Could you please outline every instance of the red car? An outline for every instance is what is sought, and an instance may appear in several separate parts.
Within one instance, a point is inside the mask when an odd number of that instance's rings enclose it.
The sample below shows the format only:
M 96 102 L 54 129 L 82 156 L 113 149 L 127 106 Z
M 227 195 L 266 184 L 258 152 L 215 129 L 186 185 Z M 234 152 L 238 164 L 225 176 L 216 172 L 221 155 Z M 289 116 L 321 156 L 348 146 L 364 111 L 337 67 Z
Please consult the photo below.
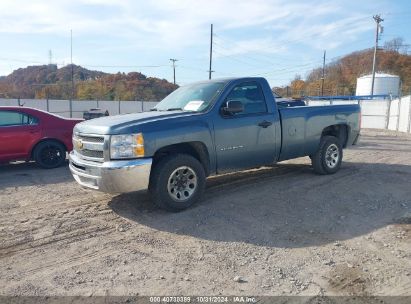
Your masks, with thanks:
M 67 119 L 50 113 L 35 109 L 26 107 L 4 107 L 0 106 L 0 163 L 8 162 L 16 160 L 35 160 L 40 167 L 47 168 L 54 168 L 63 164 L 66 159 L 66 152 L 72 150 L 72 134 L 74 125 L 84 120 L 76 119 Z

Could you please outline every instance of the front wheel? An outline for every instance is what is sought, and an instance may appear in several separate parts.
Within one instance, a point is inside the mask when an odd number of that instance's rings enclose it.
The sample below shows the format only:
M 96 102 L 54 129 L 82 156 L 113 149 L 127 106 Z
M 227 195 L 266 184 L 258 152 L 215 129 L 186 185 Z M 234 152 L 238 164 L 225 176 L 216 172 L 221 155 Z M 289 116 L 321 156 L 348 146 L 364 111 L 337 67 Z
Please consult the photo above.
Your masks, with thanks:
M 311 158 L 313 167 L 315 172 L 322 175 L 329 174 L 333 174 L 338 171 L 341 166 L 343 156 L 343 152 L 342 147 L 340 141 L 336 137 L 332 136 L 324 136 L 321 140 L 319 147 L 317 151 Z
M 38 144 L 33 153 L 33 157 L 37 164 L 41 167 L 47 169 L 55 168 L 61 166 L 65 162 L 66 158 L 66 150 L 64 146 L 58 142 L 49 140 Z
M 149 191 L 155 204 L 159 207 L 171 211 L 181 211 L 193 205 L 201 196 L 205 187 L 205 172 L 201 163 L 195 158 L 186 154 L 176 154 L 167 156 L 160 160 L 154 167 L 150 177 Z

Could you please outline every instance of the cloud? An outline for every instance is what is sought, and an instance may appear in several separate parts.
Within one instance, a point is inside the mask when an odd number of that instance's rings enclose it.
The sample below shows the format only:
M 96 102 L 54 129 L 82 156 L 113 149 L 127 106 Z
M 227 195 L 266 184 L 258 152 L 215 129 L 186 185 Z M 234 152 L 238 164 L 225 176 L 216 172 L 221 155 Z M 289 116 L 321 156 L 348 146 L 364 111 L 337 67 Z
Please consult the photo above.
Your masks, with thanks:
M 369 15 L 359 15 L 355 16 L 351 16 L 327 22 L 324 21 L 320 21 L 315 24 L 306 24 L 310 21 L 300 23 L 299 25 L 291 27 L 284 31 L 284 34 L 279 37 L 279 41 L 290 44 L 301 43 L 306 44 L 318 49 L 323 49 L 325 48 L 330 49 L 335 48 L 344 43 L 347 43 L 356 39 L 359 34 L 366 32 L 373 28 L 374 24 L 370 20 Z
M 73 32 L 75 53 L 78 57 L 74 62 L 94 64 L 112 63 L 125 64 L 160 64 L 167 63 L 169 56 L 177 56 L 187 64 L 201 66 L 201 70 L 206 70 L 203 61 L 207 63 L 209 38 L 210 23 L 214 24 L 216 43 L 214 57 L 220 65 L 215 68 L 225 71 L 248 68 L 252 66 L 266 68 L 267 61 L 281 65 L 285 63 L 301 65 L 317 57 L 319 49 L 337 50 L 344 44 L 359 42 L 359 37 L 374 27 L 371 17 L 374 12 L 383 11 L 382 7 L 387 4 L 386 0 L 379 1 L 377 8 L 373 1 L 313 0 L 300 1 L 288 0 L 162 0 L 143 1 L 123 0 L 30 0 L 0 0 L 0 37 L 12 37 L 21 41 L 19 34 L 27 40 L 20 45 L 32 45 L 36 47 L 29 48 L 30 56 L 45 57 L 45 49 L 52 48 L 58 58 L 63 58 L 69 52 L 68 43 L 71 28 Z M 0 51 L 2 57 L 15 57 L 19 54 L 11 47 Z M 248 65 L 234 63 L 235 59 L 249 62 Z
M 267 45 L 267 41 L 257 37 L 267 35 L 273 40 L 279 37 L 283 40 L 300 39 L 316 35 L 329 38 L 340 31 L 342 27 L 347 27 L 349 19 L 345 18 L 338 22 L 325 23 L 320 21 L 322 17 L 332 14 L 342 8 L 328 2 L 308 1 L 302 2 L 294 1 L 272 0 L 239 0 L 235 1 L 227 0 L 179 0 L 134 1 L 130 0 L 119 1 L 105 0 L 62 0 L 58 1 L 40 0 L 27 1 L 17 0 L 1 0 L 0 5 L 0 33 L 24 33 L 53 34 L 66 36 L 71 28 L 76 36 L 86 35 L 93 36 L 118 37 L 130 42 L 131 47 L 147 46 L 163 48 L 165 44 L 170 48 L 180 49 L 202 43 L 206 43 L 210 23 L 214 23 L 219 32 L 254 28 L 261 26 L 253 38 L 238 43 L 253 51 L 252 43 Z M 352 31 L 351 36 L 356 34 Z

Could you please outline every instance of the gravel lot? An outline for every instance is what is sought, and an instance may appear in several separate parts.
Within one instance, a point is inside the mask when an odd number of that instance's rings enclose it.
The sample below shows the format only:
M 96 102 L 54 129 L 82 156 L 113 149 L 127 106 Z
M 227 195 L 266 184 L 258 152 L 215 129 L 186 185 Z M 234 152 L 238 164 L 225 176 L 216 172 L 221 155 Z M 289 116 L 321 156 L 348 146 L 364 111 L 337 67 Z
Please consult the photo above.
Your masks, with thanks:
M 275 167 L 210 178 L 205 196 L 200 203 L 188 210 L 177 214 L 164 212 L 153 207 L 146 193 L 110 195 L 82 189 L 72 178 L 67 166 L 52 170 L 41 170 L 31 163 L 14 164 L 0 167 L 0 295 L 270 295 L 411 295 L 411 138 L 391 133 L 364 130 L 360 145 L 345 151 L 343 167 L 337 174 L 330 176 L 318 176 L 313 174 L 308 157 L 279 164 Z

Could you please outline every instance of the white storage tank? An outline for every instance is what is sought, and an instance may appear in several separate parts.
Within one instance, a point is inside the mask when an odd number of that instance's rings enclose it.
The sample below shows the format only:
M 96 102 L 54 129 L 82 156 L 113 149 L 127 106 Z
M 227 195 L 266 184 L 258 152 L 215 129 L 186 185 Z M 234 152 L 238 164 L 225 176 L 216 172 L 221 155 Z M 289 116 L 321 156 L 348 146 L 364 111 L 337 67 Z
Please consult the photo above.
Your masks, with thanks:
M 399 76 L 381 73 L 375 73 L 374 90 L 374 95 L 388 95 L 390 94 L 394 96 L 399 96 L 400 82 L 400 78 Z M 367 95 L 371 95 L 372 79 L 372 73 L 371 75 L 367 75 L 357 78 L 356 95 L 358 96 Z

